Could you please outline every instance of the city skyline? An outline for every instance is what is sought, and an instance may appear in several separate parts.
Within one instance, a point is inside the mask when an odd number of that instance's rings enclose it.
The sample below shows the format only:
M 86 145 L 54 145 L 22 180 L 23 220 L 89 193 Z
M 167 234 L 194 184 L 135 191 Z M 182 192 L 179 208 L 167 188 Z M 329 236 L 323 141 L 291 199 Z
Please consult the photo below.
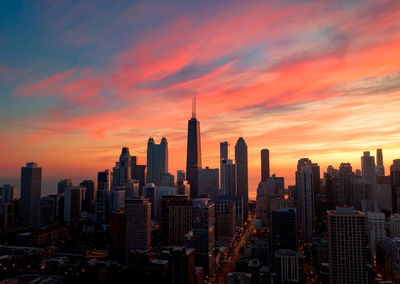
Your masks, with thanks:
M 260 149 L 270 149 L 270 173 L 285 177 L 285 186 L 293 184 L 297 161 L 306 157 L 319 164 L 322 173 L 331 163 L 337 169 L 342 162 L 350 162 L 354 170 L 361 169 L 361 156 L 364 151 L 371 151 L 376 160 L 375 149 L 382 148 L 386 175 L 393 160 L 400 156 L 398 127 L 400 119 L 394 106 L 400 105 L 399 82 L 400 50 L 398 14 L 400 3 L 395 1 L 349 1 L 325 3 L 295 2 L 253 2 L 244 7 L 240 2 L 215 4 L 174 2 L 167 4 L 152 1 L 131 4 L 119 3 L 108 4 L 68 2 L 62 5 L 51 3 L 2 3 L 0 22 L 5 24 L 0 33 L 0 184 L 13 182 L 9 178 L 18 178 L 21 166 L 33 160 L 43 168 L 43 185 L 50 177 L 59 180 L 72 177 L 76 185 L 82 177 L 95 179 L 97 172 L 112 168 L 124 145 L 143 163 L 146 159 L 146 142 L 149 137 L 167 137 L 169 150 L 169 171 L 175 175 L 177 170 L 185 169 L 187 128 L 192 95 L 197 93 L 197 116 L 201 126 L 202 167 L 219 168 L 219 143 L 227 140 L 232 146 L 239 137 L 243 137 L 248 147 L 249 196 L 254 198 L 260 177 Z

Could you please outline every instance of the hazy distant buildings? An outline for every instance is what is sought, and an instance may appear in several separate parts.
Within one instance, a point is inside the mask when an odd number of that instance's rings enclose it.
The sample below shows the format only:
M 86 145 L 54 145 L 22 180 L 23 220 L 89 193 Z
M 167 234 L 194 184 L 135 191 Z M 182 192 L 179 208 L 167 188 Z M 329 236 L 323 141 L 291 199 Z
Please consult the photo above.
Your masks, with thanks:
M 58 195 L 62 194 L 64 193 L 66 188 L 71 187 L 72 187 L 72 180 L 70 179 L 65 179 L 58 182 Z
M 125 254 L 126 259 L 130 253 L 134 250 L 149 250 L 151 245 L 151 205 L 148 199 L 140 198 L 130 199 L 126 199 L 125 204 Z
M 248 215 L 248 159 L 247 146 L 245 141 L 241 136 L 237 142 L 235 146 L 235 155 L 237 179 L 237 195 L 243 198 L 243 219 L 246 220 Z
M 186 173 L 187 179 L 190 185 L 191 193 L 191 198 L 196 198 L 198 195 L 198 181 L 197 179 L 198 169 L 202 167 L 201 154 L 200 124 L 196 117 L 196 102 L 194 97 L 193 101 L 192 118 L 188 122 L 187 150 L 187 154 Z
M 147 172 L 146 183 L 153 183 L 156 185 L 161 185 L 163 176 L 168 173 L 168 145 L 167 138 L 163 137 L 160 144 L 155 144 L 154 139 L 150 137 L 147 144 Z
M 215 169 L 211 169 L 207 167 L 203 169 L 198 169 L 198 196 L 209 195 L 212 200 L 215 201 L 217 196 L 219 193 L 219 172 L 217 168 Z
M 262 149 L 261 152 L 261 180 L 262 182 L 266 181 L 266 179 L 270 177 L 270 165 L 269 154 L 269 150 L 267 149 Z
M 21 186 L 20 209 L 20 223 L 24 225 L 35 225 L 39 222 L 41 190 L 42 168 L 37 166 L 37 163 L 31 162 L 26 164 L 26 167 L 21 167 Z
M 391 183 L 392 189 L 392 212 L 395 213 L 400 213 L 400 159 L 397 159 L 393 161 L 393 163 L 390 168 Z
M 16 186 L 8 184 L 4 184 L 1 188 L 0 186 L 0 200 L 2 200 L 4 202 L 10 202 L 18 198 L 18 190 Z
M 348 283 L 361 284 L 368 283 L 367 256 L 367 239 L 365 214 L 359 211 L 354 211 L 352 207 L 337 207 L 336 210 L 328 211 L 329 267 L 330 284 Z
M 86 188 L 82 187 L 70 187 L 68 188 L 67 188 L 64 194 L 65 195 L 64 200 L 64 221 L 66 222 L 75 221 L 79 220 L 82 216 L 81 217 L 82 209 L 82 204 L 85 197 L 85 194 Z
M 56 206 L 57 196 L 49 196 L 45 197 L 42 197 L 40 201 L 40 225 L 43 226 L 49 226 L 54 224 L 56 220 L 55 221 L 56 215 Z

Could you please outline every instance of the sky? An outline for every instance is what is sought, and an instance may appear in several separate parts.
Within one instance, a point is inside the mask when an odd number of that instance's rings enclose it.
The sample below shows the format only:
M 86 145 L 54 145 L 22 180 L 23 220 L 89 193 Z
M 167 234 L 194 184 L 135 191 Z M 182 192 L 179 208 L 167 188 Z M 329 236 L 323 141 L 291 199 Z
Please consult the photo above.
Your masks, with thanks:
M 360 158 L 363 152 L 382 148 L 387 175 L 393 159 L 400 157 L 400 1 L 89 1 L 4 1 L 0 2 L 0 183 L 20 177 L 20 167 L 29 161 L 36 161 L 43 169 L 43 179 L 50 179 L 82 177 L 95 178 L 99 170 L 112 169 L 124 145 L 129 147 L 131 155 L 136 155 L 145 164 L 148 137 L 153 137 L 158 144 L 165 135 L 169 149 L 169 171 L 175 175 L 177 170 L 186 168 L 187 121 L 191 116 L 191 98 L 197 95 L 197 117 L 200 122 L 203 167 L 219 167 L 219 142 L 230 142 L 230 156 L 234 159 L 234 146 L 239 137 L 244 137 L 248 147 L 250 197 L 254 197 L 260 177 L 260 149 L 269 148 L 271 158 L 271 172 L 285 177 L 285 185 L 293 184 L 298 159 L 307 157 L 321 166 L 321 175 L 328 165 L 339 166 L 341 162 L 351 162 L 354 169 L 360 168 Z

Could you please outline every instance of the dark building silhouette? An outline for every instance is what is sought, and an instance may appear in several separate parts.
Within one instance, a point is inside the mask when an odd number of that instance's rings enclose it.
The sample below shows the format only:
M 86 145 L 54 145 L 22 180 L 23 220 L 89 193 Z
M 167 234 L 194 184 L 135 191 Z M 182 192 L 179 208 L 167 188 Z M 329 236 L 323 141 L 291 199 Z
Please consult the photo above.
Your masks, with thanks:
M 245 141 L 241 136 L 237 142 L 235 146 L 235 154 L 237 178 L 237 195 L 243 198 L 243 220 L 246 221 L 248 214 L 248 157 L 247 146 Z
M 125 229 L 125 213 L 123 209 L 119 211 L 111 212 L 109 216 L 109 221 L 110 251 L 110 257 L 117 259 L 122 260 L 124 256 L 124 249 L 125 235 L 124 237 Z
M 297 235 L 297 214 L 295 208 L 283 208 L 272 212 L 272 225 L 271 229 L 272 249 L 273 252 L 280 250 L 290 250 L 297 251 L 298 246 Z
M 147 183 L 153 183 L 156 185 L 161 185 L 163 176 L 168 173 L 168 145 L 167 138 L 163 137 L 160 144 L 155 144 L 154 140 L 153 138 L 149 138 L 147 146 Z
M 266 181 L 266 179 L 270 177 L 270 167 L 269 154 L 269 150 L 267 149 L 262 149 L 261 152 L 261 180 L 262 182 Z
M 392 209 L 393 213 L 400 213 L 400 159 L 397 159 L 393 161 L 393 163 L 390 168 L 391 181 L 392 191 Z
M 220 188 L 222 188 L 222 183 L 224 179 L 223 176 L 223 161 L 227 161 L 229 158 L 229 150 L 230 144 L 226 141 L 222 142 L 220 142 Z
M 113 182 L 113 173 L 108 170 L 102 172 L 98 172 L 98 188 L 96 198 L 96 222 L 100 224 L 104 224 L 108 223 L 109 206 L 110 198 L 110 192 Z
M 97 182 L 96 182 L 92 180 L 86 180 L 82 182 L 81 181 L 80 186 L 86 188 L 85 195 L 85 197 L 83 205 L 83 211 L 88 211 L 86 212 L 94 213 L 95 212 L 95 208 L 96 206 L 95 201 L 97 194 L 98 186 Z
M 200 127 L 200 122 L 196 118 L 196 105 L 195 107 L 196 101 L 194 97 L 193 102 L 192 118 L 188 122 L 187 152 L 187 158 L 186 173 L 188 182 L 190 185 L 190 194 L 192 198 L 196 198 L 198 195 L 198 182 L 197 178 L 198 174 L 198 169 L 202 167 L 201 156 L 201 150 Z
M 66 188 L 71 187 L 72 187 L 72 180 L 70 179 L 65 179 L 58 182 L 58 194 L 62 194 L 64 193 Z
M 122 150 L 119 161 L 119 181 L 118 185 L 121 186 L 126 185 L 131 178 L 131 158 L 128 147 L 123 147 Z
M 26 164 L 26 167 L 21 167 L 21 192 L 20 215 L 20 223 L 24 225 L 36 225 L 40 220 L 40 206 L 41 190 L 42 168 L 37 166 L 38 163 L 30 162 Z

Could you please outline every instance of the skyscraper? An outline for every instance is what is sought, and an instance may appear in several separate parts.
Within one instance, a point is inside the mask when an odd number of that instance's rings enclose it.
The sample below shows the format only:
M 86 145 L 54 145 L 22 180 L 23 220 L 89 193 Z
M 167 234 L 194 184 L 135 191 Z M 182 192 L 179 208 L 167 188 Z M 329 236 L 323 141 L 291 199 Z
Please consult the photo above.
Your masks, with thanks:
M 269 154 L 269 150 L 267 149 L 262 149 L 261 152 L 261 180 L 262 182 L 266 181 L 266 179 L 270 177 L 270 167 Z
M 62 194 L 64 193 L 66 188 L 71 187 L 72 187 L 72 180 L 70 179 L 65 179 L 58 182 L 58 195 Z
M 131 158 L 128 147 L 123 147 L 122 150 L 119 161 L 119 184 L 117 185 L 123 186 L 121 185 L 126 185 L 131 178 L 131 171 L 132 173 L 131 164 Z
M 367 239 L 365 217 L 365 213 L 358 211 L 354 211 L 352 207 L 337 207 L 336 210 L 328 210 L 328 230 L 329 270 L 330 283 L 335 284 L 348 283 L 361 284 L 368 283 L 367 256 Z
M 367 210 L 370 211 L 377 211 L 378 209 L 377 204 L 376 183 L 375 162 L 374 157 L 369 155 L 371 153 L 367 151 L 366 150 L 361 158 L 362 172 L 362 176 L 365 181 L 371 184 L 371 191 L 367 193 Z
M 1 188 L 0 186 L 0 199 L 4 202 L 11 202 L 18 197 L 18 191 L 16 186 L 8 184 L 4 184 Z
M 223 163 L 223 161 L 227 161 L 229 158 L 229 150 L 230 144 L 226 141 L 222 142 L 220 142 L 220 188 L 222 188 L 223 173 L 222 169 Z
M 242 197 L 243 201 L 243 219 L 246 220 L 248 215 L 248 157 L 247 146 L 245 141 L 241 136 L 237 142 L 235 146 L 235 156 L 237 171 L 237 192 L 238 196 Z
M 30 162 L 26 164 L 26 167 L 21 167 L 21 189 L 20 212 L 20 220 L 21 224 L 26 225 L 35 225 L 40 221 L 39 217 L 40 211 L 41 185 L 42 173 L 42 168 L 37 166 L 37 163 L 33 162 Z
M 290 250 L 297 251 L 298 246 L 297 233 L 297 214 L 295 208 L 283 208 L 272 212 L 272 222 L 271 230 L 272 248 L 273 252 L 280 250 Z
M 141 198 L 127 199 L 125 201 L 125 246 L 126 260 L 130 252 L 137 249 L 146 250 L 150 249 L 151 241 L 151 205 L 148 199 Z
M 86 188 L 85 195 L 85 199 L 83 211 L 88 211 L 86 212 L 94 213 L 95 211 L 95 201 L 97 194 L 98 186 L 97 182 L 96 182 L 92 180 L 86 180 L 82 182 L 81 181 L 80 186 Z
M 192 224 L 193 238 L 194 240 L 193 245 L 196 252 L 196 266 L 203 266 L 208 273 L 212 273 L 214 268 L 214 264 L 215 234 L 215 212 L 214 203 L 210 199 L 204 198 L 193 199 L 192 220 Z
M 393 163 L 390 168 L 391 183 L 392 189 L 392 212 L 395 213 L 400 213 L 400 159 L 395 159 L 397 160 L 393 160 Z
M 148 141 L 147 148 L 147 183 L 153 183 L 156 185 L 161 185 L 163 175 L 168 174 L 168 147 L 167 138 L 163 137 L 160 144 L 155 144 L 154 139 L 150 137 Z
M 298 162 L 296 174 L 296 187 L 298 204 L 299 214 L 299 219 L 301 230 L 303 235 L 303 239 L 307 242 L 312 242 L 312 235 L 314 227 L 314 215 L 315 209 L 314 198 L 314 194 L 317 188 L 317 181 L 319 183 L 319 166 L 310 160 L 306 158 L 301 158 Z
M 377 176 L 385 176 L 385 169 L 383 163 L 383 158 L 382 149 L 377 149 L 376 152 L 377 160 L 376 167 L 375 171 Z
M 65 194 L 64 203 L 64 221 L 67 222 L 78 220 L 81 218 L 82 210 L 82 201 L 84 201 L 86 188 L 82 187 L 71 187 L 67 188 L 64 194 Z
M 109 208 L 110 191 L 112 186 L 112 181 L 113 177 L 112 173 L 108 170 L 103 171 L 105 172 L 98 172 L 98 189 L 96 199 L 96 219 L 97 223 L 102 224 L 106 224 L 108 220 Z
M 210 198 L 214 201 L 215 201 L 217 196 L 219 193 L 219 172 L 217 168 L 215 169 L 211 169 L 207 167 L 203 169 L 198 169 L 198 195 L 201 196 L 205 194 L 209 194 Z
M 200 122 L 196 118 L 196 99 L 194 96 L 193 100 L 192 111 L 192 118 L 188 122 L 188 127 L 187 150 L 187 160 L 186 171 L 187 179 L 190 185 L 191 198 L 196 198 L 198 194 L 197 193 L 198 188 L 197 181 L 197 177 L 198 169 L 202 167 L 201 158 L 201 150 L 200 127 Z
M 224 195 L 237 195 L 237 170 L 236 166 L 233 162 L 232 160 L 224 160 L 223 163 L 222 167 L 224 174 L 221 186 L 221 193 Z

